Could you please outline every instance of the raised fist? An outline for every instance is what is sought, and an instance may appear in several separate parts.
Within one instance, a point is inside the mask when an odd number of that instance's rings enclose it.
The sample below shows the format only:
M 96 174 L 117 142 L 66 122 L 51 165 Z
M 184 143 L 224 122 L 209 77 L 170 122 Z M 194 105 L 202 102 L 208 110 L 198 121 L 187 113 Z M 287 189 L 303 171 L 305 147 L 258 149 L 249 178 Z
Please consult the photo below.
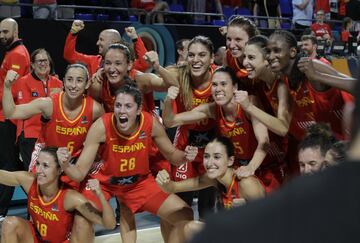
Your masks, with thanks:
M 77 34 L 80 31 L 85 27 L 84 22 L 81 20 L 74 20 L 72 24 L 70 32 L 73 34 Z
M 179 93 L 179 87 L 173 86 L 172 86 L 168 88 L 167 97 L 172 100 L 175 100 Z

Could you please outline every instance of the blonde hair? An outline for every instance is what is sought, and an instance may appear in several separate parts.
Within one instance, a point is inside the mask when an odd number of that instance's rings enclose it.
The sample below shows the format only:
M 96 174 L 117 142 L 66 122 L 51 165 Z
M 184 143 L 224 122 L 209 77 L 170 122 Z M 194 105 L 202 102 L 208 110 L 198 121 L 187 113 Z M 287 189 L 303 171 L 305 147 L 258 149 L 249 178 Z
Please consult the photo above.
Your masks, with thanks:
M 192 101 L 193 95 L 192 88 L 190 82 L 190 69 L 188 65 L 186 64 L 183 65 L 178 67 L 179 78 L 180 90 L 180 97 L 184 104 L 186 110 L 188 110 L 188 111 L 192 109 Z

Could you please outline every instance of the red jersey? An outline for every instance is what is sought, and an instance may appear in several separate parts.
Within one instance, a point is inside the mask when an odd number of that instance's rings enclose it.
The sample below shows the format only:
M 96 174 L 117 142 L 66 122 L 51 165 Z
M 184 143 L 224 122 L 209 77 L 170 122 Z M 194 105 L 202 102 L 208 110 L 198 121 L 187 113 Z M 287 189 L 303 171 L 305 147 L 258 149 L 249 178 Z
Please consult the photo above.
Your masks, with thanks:
M 331 1 L 325 0 L 315 0 L 314 8 L 315 7 L 314 13 L 316 13 L 320 10 L 322 10 L 326 13 L 330 13 L 330 4 L 329 2 Z
M 149 153 L 151 149 L 152 141 L 152 129 L 154 117 L 150 114 L 143 111 L 140 116 L 140 123 L 138 129 L 130 136 L 126 136 L 119 133 L 116 127 L 114 113 L 107 113 L 102 116 L 102 120 L 105 128 L 106 140 L 102 146 L 100 156 L 104 162 L 99 169 L 98 174 L 102 176 L 98 178 L 101 183 L 107 185 L 111 184 L 112 179 L 117 177 L 140 176 L 144 176 L 150 174 L 149 163 Z
M 93 121 L 93 99 L 88 96 L 84 96 L 82 103 L 82 108 L 80 112 L 75 119 L 72 120 L 67 117 L 63 109 L 62 101 L 64 92 L 59 93 L 52 96 L 53 106 L 53 112 L 50 120 L 44 121 L 42 126 L 41 135 L 36 143 L 43 143 L 47 146 L 63 147 L 67 147 L 71 153 L 73 158 L 74 157 L 78 156 L 80 153 L 88 131 Z
M 322 37 L 326 34 L 332 36 L 332 34 L 331 29 L 329 25 L 325 23 L 321 24 L 317 23 L 315 23 L 310 26 L 310 27 L 313 32 L 314 32 L 316 37 Z
M 20 78 L 21 77 L 29 73 L 30 69 L 30 57 L 28 52 L 26 48 L 23 44 L 21 40 L 15 42 L 6 50 L 0 70 L 0 121 L 5 121 L 5 117 L 3 116 L 2 107 L 2 101 L 4 82 L 6 75 L 9 70 L 13 70 L 17 72 Z
M 86 64 L 89 70 L 90 77 L 102 66 L 103 59 L 101 55 L 87 55 L 76 51 L 76 45 L 77 35 L 73 35 L 70 31 L 65 41 L 63 57 L 66 61 L 72 64 L 77 62 L 81 62 Z M 141 71 L 145 72 L 148 67 L 146 62 L 143 57 L 147 51 L 143 42 L 141 38 L 139 38 L 134 41 L 134 46 L 135 52 L 138 58 L 134 62 L 134 64 L 132 68 Z
M 28 210 L 30 217 L 31 222 L 36 230 L 39 237 L 40 242 L 60 243 L 65 241 L 69 238 L 72 227 L 73 219 L 73 214 L 68 212 L 64 208 L 64 198 L 67 190 L 60 189 L 53 199 L 49 202 L 44 202 L 38 190 L 36 179 L 35 179 L 28 193 Z
M 63 85 L 62 81 L 57 78 L 53 76 L 49 76 L 49 78 L 45 83 L 40 80 L 34 73 L 30 73 L 17 80 L 13 87 L 13 92 L 16 96 L 15 99 L 17 104 L 24 104 L 28 103 L 37 98 L 50 96 L 52 90 L 57 89 L 62 89 Z M 41 126 L 41 114 L 39 114 L 25 120 L 18 120 L 17 127 L 17 138 L 24 130 L 24 138 L 38 138 L 40 134 Z
M 114 111 L 114 107 L 115 99 L 114 92 L 117 90 L 113 90 L 109 82 L 105 80 L 102 84 L 101 95 L 101 100 L 103 104 L 104 108 L 106 112 L 112 112 Z M 153 96 L 153 92 L 149 92 L 145 94 L 143 94 L 143 101 L 142 103 L 144 112 L 145 111 L 154 114 L 155 110 L 155 105 Z M 136 73 L 137 71 L 133 69 L 129 72 L 129 77 L 133 80 L 135 80 Z
M 195 159 L 191 162 L 175 167 L 172 171 L 172 175 L 175 181 L 182 180 L 198 176 L 203 174 L 206 172 L 203 166 L 203 157 L 204 149 L 207 143 L 214 137 L 215 133 L 215 121 L 212 119 L 205 119 L 194 124 L 179 126 L 177 129 L 175 138 L 174 139 L 174 143 L 177 148 L 183 151 L 187 145 L 195 146 L 199 148 L 198 153 Z M 192 109 L 202 104 L 209 103 L 213 101 L 211 93 L 211 84 L 209 81 L 209 85 L 203 90 L 192 89 Z M 180 96 L 178 96 L 175 101 L 176 109 L 178 113 L 185 112 L 186 109 Z M 194 165 L 195 162 L 198 165 Z
M 252 158 L 255 151 L 257 147 L 257 141 L 253 131 L 252 125 L 245 115 L 245 113 L 242 109 L 240 105 L 237 106 L 237 112 L 236 118 L 234 122 L 230 122 L 226 121 L 222 110 L 220 106 L 216 105 L 216 126 L 218 130 L 219 135 L 227 137 L 231 140 L 234 146 L 235 150 L 235 160 L 242 164 L 249 162 Z
M 225 209 L 231 209 L 233 206 L 233 200 L 236 199 L 240 199 L 239 184 L 238 186 L 239 179 L 238 179 L 235 174 L 232 179 L 232 181 L 230 185 L 226 190 L 221 193 L 222 195 L 222 202 Z
M 332 131 L 339 140 L 344 140 L 344 133 L 342 128 L 343 112 L 343 108 L 345 104 L 345 101 L 343 97 L 343 92 L 340 90 L 335 88 L 331 88 L 326 91 L 319 92 L 312 88 L 311 84 L 309 82 L 309 89 L 313 92 L 315 97 L 317 110 L 316 110 L 315 114 L 317 121 L 327 123 L 330 125 Z

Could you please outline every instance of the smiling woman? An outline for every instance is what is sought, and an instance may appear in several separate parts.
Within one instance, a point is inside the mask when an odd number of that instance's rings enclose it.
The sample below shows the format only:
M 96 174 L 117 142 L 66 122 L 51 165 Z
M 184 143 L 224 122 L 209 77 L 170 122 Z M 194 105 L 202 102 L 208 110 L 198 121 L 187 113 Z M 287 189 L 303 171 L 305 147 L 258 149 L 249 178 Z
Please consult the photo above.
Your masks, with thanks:
M 49 53 L 44 49 L 38 49 L 33 51 L 30 57 L 31 65 L 31 73 L 17 80 L 13 87 L 13 91 L 15 94 L 15 100 L 17 104 L 24 104 L 41 97 L 47 97 L 55 93 L 61 92 L 62 88 L 62 81 L 52 75 L 54 72 L 52 59 Z M 17 133 L 19 144 L 20 153 L 26 170 L 28 169 L 35 143 L 40 134 L 41 126 L 40 115 L 38 115 L 25 120 L 18 120 Z
M 2 224 L 1 242 L 7 243 L 28 242 L 61 242 L 69 240 L 75 210 L 94 223 L 100 224 L 110 229 L 115 226 L 115 219 L 113 211 L 109 203 L 105 200 L 97 180 L 89 180 L 87 185 L 100 201 L 102 206 L 102 213 L 93 207 L 80 193 L 70 189 L 64 189 L 62 182 L 59 180 L 62 172 L 56 155 L 57 148 L 51 147 L 46 147 L 40 153 L 36 163 L 36 175 L 29 172 L 9 172 L 0 170 L 0 183 L 13 186 L 22 186 L 25 191 L 28 195 L 28 212 L 31 218 L 31 222 L 18 217 L 7 217 Z

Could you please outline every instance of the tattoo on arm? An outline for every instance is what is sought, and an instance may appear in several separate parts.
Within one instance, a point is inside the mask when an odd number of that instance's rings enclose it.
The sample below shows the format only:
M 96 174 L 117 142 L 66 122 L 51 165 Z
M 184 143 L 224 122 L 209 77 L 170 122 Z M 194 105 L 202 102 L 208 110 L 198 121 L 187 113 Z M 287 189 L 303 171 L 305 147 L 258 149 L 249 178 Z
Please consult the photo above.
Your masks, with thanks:
M 83 208 L 81 209 L 89 213 L 95 214 L 100 217 L 102 217 L 102 215 L 100 211 L 93 206 L 90 202 L 87 202 L 81 206 Z

